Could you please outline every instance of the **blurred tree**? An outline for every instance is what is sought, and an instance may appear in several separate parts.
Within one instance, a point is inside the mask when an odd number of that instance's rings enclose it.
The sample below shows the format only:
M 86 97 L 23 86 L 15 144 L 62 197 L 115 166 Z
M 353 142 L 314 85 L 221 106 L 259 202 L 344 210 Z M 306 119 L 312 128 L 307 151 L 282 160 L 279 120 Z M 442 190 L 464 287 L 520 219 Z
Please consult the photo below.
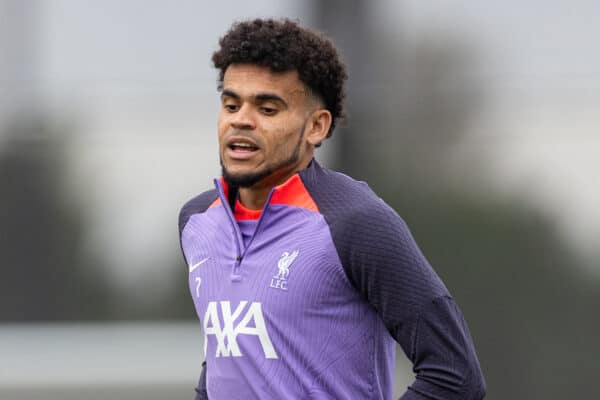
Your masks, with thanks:
M 488 399 L 527 399 L 600 398 L 600 391 L 594 383 L 595 369 L 592 363 L 600 357 L 600 325 L 595 310 L 600 301 L 600 287 L 597 279 L 585 279 L 583 261 L 561 240 L 551 219 L 533 207 L 498 194 L 483 181 L 477 188 L 465 186 L 463 176 L 481 169 L 487 155 L 483 153 L 455 163 L 454 146 L 465 140 L 471 123 L 481 109 L 487 88 L 477 78 L 477 54 L 465 40 L 451 35 L 431 35 L 425 38 L 389 37 L 368 20 L 368 3 L 363 1 L 326 0 L 312 2 L 316 27 L 328 33 L 341 48 L 350 69 L 348 100 L 350 122 L 335 133 L 332 145 L 336 146 L 335 167 L 365 181 L 406 219 L 418 242 L 461 306 L 471 329 L 488 385 Z
M 99 261 L 84 252 L 82 241 L 85 231 L 85 207 L 75 201 L 65 193 L 63 185 L 65 133 L 42 117 L 43 104 L 39 76 L 39 33 L 40 1 L 3 0 L 0 4 L 0 88 L 3 96 L 0 102 L 0 237 L 0 263 L 2 274 L 0 281 L 0 320 L 9 321 L 88 319 L 106 318 L 110 296 Z
M 108 316 L 110 294 L 99 262 L 84 251 L 82 241 L 85 230 L 85 205 L 78 204 L 65 193 L 62 185 L 64 162 L 64 136 L 60 136 L 50 128 L 50 124 L 41 120 L 22 119 L 17 123 L 10 124 L 5 133 L 6 138 L 0 150 L 0 262 L 2 266 L 2 278 L 0 282 L 0 320 L 9 321 L 100 319 Z

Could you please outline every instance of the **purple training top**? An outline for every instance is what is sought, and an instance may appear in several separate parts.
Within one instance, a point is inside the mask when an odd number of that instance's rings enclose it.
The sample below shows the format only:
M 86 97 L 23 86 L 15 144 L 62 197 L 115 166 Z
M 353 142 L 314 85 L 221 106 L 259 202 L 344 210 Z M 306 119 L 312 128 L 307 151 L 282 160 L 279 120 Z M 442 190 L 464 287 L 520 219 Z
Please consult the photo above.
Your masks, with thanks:
M 201 194 L 187 203 L 181 211 L 179 222 L 182 249 L 189 268 L 189 287 L 205 338 L 205 363 L 197 391 L 197 399 L 392 399 L 396 341 L 413 364 L 416 379 L 401 399 L 482 399 L 485 392 L 485 385 L 467 326 L 458 307 L 441 281 L 418 248 L 402 219 L 364 184 L 337 172 L 321 168 L 314 159 L 311 165 L 272 191 L 257 223 L 247 224 L 253 231 L 242 234 L 229 206 L 228 189 L 222 180 L 215 180 L 216 189 Z

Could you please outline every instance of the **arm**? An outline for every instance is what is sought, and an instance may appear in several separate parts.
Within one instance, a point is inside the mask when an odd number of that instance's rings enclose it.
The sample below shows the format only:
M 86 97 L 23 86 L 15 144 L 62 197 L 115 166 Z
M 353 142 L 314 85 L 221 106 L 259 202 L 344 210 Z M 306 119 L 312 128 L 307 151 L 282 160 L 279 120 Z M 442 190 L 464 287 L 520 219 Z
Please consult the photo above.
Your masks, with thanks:
M 187 223 L 192 215 L 206 211 L 210 205 L 218 196 L 216 190 L 213 189 L 203 193 L 187 202 L 182 208 L 179 214 L 179 232 L 180 244 L 184 260 L 186 265 L 189 264 L 183 247 L 182 236 L 183 231 Z M 195 388 L 196 394 L 195 400 L 207 400 L 208 398 L 206 387 L 206 362 L 202 362 L 202 368 L 197 387 Z
M 197 387 L 195 389 L 196 395 L 194 399 L 195 400 L 208 400 L 208 395 L 206 389 L 206 362 L 202 362 L 202 368 Z
M 406 343 L 402 348 L 413 364 L 413 370 L 416 375 L 416 379 L 401 398 L 401 400 L 448 399 L 456 399 L 481 400 L 485 394 L 485 384 L 470 335 L 467 326 L 457 305 L 450 297 L 445 296 L 434 299 L 424 307 L 413 328 L 414 332 L 410 340 L 411 347 L 407 348 Z
M 351 222 L 353 233 L 347 239 L 349 244 L 343 248 L 349 253 L 343 254 L 347 274 L 355 286 L 378 312 L 390 333 L 399 344 L 413 365 L 416 379 L 400 399 L 405 400 L 481 400 L 485 394 L 485 384 L 469 331 L 459 308 L 440 279 L 419 250 L 406 225 L 395 212 L 386 206 L 368 210 L 363 208 L 352 216 Z
M 418 248 L 404 221 L 363 183 L 357 182 L 346 176 L 320 167 L 317 162 L 300 174 L 305 185 L 329 224 L 336 249 L 349 280 L 381 317 L 393 338 L 398 342 L 413 365 L 415 380 L 401 400 L 481 400 L 485 393 L 485 384 L 468 329 L 460 311 L 442 282 Z

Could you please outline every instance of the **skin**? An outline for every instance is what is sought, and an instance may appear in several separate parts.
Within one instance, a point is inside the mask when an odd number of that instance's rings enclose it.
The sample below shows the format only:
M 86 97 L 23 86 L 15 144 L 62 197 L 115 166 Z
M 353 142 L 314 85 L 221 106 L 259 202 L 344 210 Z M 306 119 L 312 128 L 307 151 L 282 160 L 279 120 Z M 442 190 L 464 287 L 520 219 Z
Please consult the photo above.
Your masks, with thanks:
M 259 177 L 258 181 L 239 188 L 240 201 L 246 207 L 252 209 L 262 209 L 271 190 L 275 186 L 283 183 L 294 174 L 308 166 L 313 157 L 315 146 L 325 139 L 332 121 L 330 112 L 323 108 L 322 104 L 306 87 L 299 79 L 297 71 L 273 72 L 268 68 L 250 64 L 232 64 L 225 71 L 221 96 L 221 107 L 218 120 L 218 134 L 220 158 L 225 176 L 237 178 Z M 243 142 L 251 147 L 235 146 Z

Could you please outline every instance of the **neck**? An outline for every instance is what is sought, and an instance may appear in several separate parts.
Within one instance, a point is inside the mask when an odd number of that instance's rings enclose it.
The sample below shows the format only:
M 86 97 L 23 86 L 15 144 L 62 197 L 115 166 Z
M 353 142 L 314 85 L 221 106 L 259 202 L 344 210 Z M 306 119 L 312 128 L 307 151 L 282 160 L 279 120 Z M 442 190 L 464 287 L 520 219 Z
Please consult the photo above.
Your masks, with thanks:
M 252 188 L 239 188 L 239 199 L 242 204 L 247 208 L 253 210 L 259 210 L 263 208 L 266 202 L 268 196 L 272 188 L 265 187 L 260 189 L 260 190 Z
M 312 159 L 311 157 L 308 161 L 299 165 L 294 168 L 283 171 L 279 171 L 275 172 L 254 185 L 246 188 L 239 188 L 239 199 L 242 204 L 245 207 L 252 210 L 259 210 L 264 208 L 269 194 L 274 187 L 284 183 L 297 172 L 304 169 L 309 165 Z

